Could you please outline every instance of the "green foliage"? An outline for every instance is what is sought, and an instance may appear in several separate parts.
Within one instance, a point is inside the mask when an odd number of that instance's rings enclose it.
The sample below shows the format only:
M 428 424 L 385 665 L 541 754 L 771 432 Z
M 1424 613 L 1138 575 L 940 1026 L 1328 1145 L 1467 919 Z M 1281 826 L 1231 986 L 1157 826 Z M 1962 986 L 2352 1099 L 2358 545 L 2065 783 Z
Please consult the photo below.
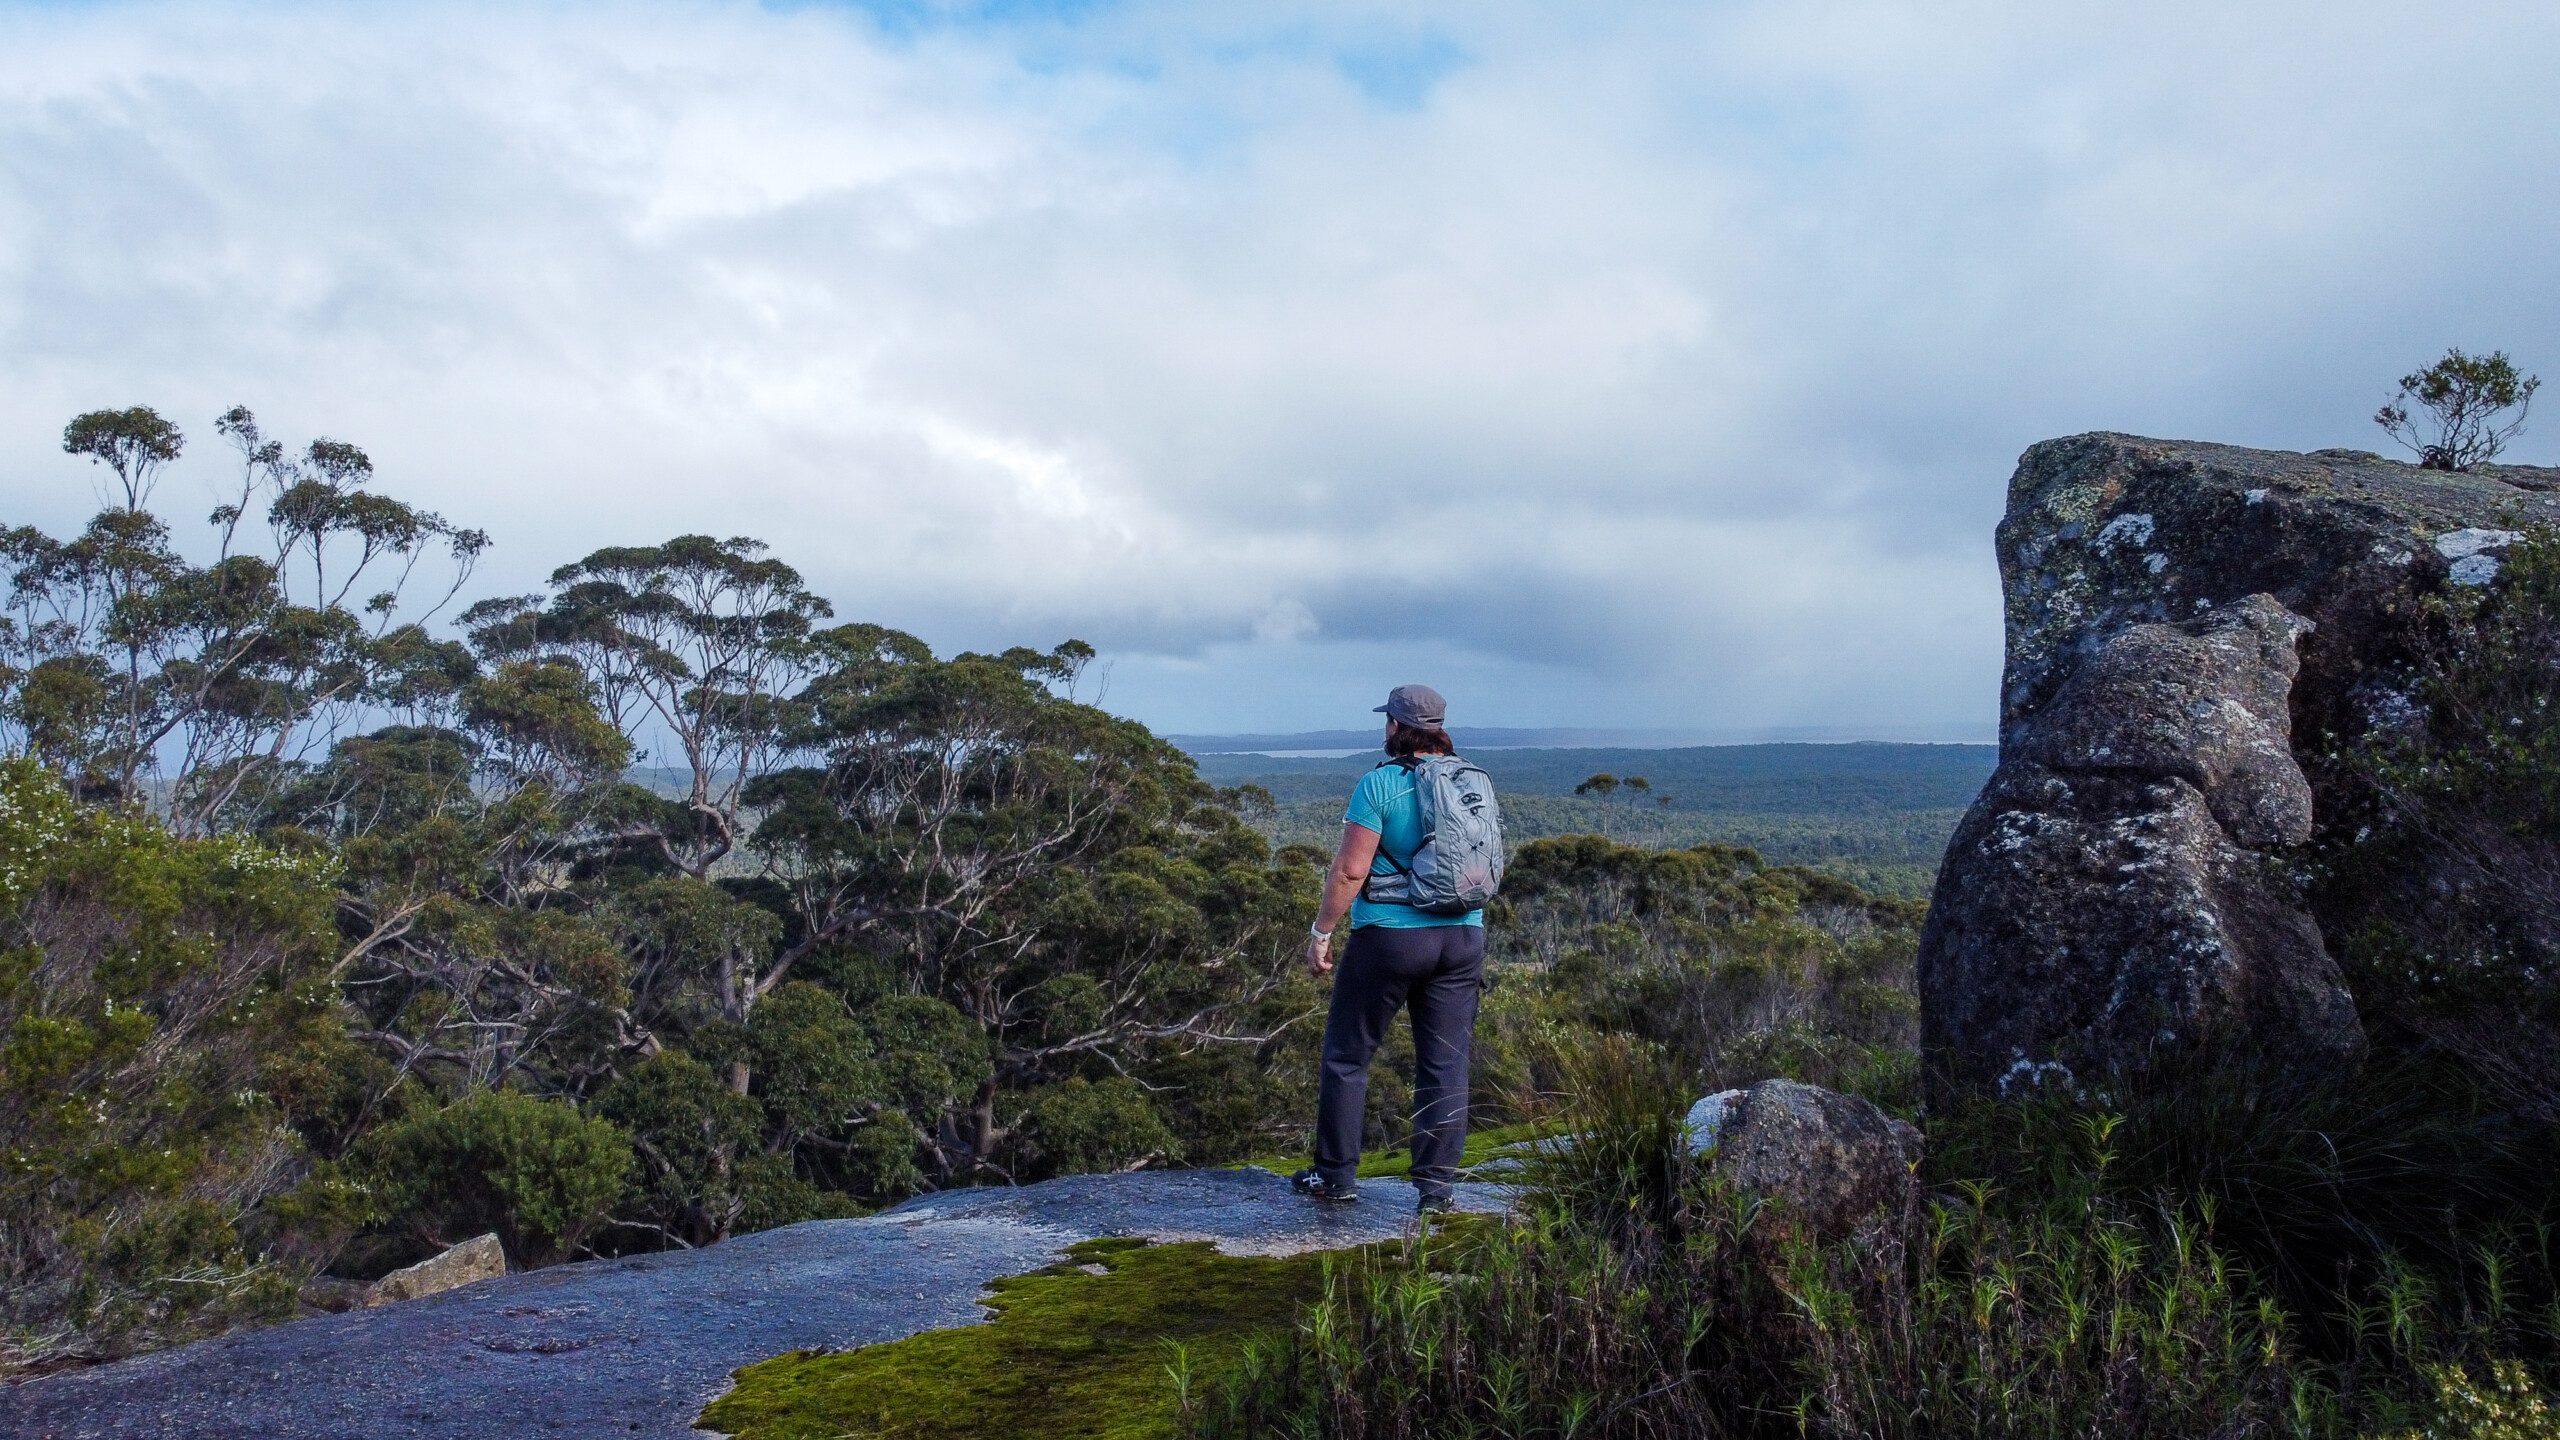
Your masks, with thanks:
M 597 770 L 620 768 L 629 746 L 614 747 L 605 734 L 651 723 L 670 734 L 687 778 L 679 805 L 636 808 L 625 816 L 633 840 L 646 842 L 657 859 L 699 880 L 740 845 L 747 824 L 741 808 L 748 783 L 788 753 L 790 731 L 805 720 L 805 706 L 792 692 L 823 665 L 812 628 L 832 610 L 759 540 L 685 535 L 659 545 L 608 547 L 553 572 L 551 597 L 510 597 L 473 605 L 462 618 L 483 656 L 497 664 L 512 693 L 499 700 L 509 720 L 544 737 L 541 748 L 559 755 L 586 754 Z M 606 725 L 590 725 L 575 705 L 548 700 L 591 695 Z
M 1031 1274 L 997 1280 L 984 1304 L 995 1313 L 991 1323 L 937 1331 L 841 1353 L 793 1353 L 737 1371 L 735 1388 L 705 1410 L 697 1425 L 746 1440 L 839 1440 L 843 1437 L 896 1436 L 904 1440 L 985 1440 L 1015 1435 L 1080 1440 L 1134 1440 L 1179 1435 L 1187 1396 L 1204 1396 L 1255 1339 L 1286 1327 L 1302 1305 L 1321 1294 L 1332 1258 L 1318 1253 L 1285 1258 L 1223 1256 L 1207 1243 L 1155 1245 L 1105 1238 L 1073 1245 L 1062 1263 Z
M 942 1118 L 992 1081 L 994 1069 L 985 1032 L 948 1002 L 926 996 L 889 994 L 863 1007 L 860 1019 L 876 1050 L 883 1097 L 913 1116 Z
M 436 551 L 458 587 L 487 538 L 368 490 L 373 466 L 356 446 L 316 439 L 299 458 L 264 437 L 246 409 L 230 410 L 215 424 L 244 462 L 233 498 L 212 514 L 214 556 L 200 565 L 181 553 L 165 523 L 146 509 L 159 472 L 183 453 L 179 429 L 145 407 L 82 414 L 65 429 L 64 450 L 101 464 L 116 477 L 105 508 L 78 534 L 62 541 L 25 527 L 0 533 L 0 567 L 9 574 L 6 617 L 0 620 L 0 728 L 91 795 L 129 803 L 144 800 L 151 775 L 174 762 L 154 794 L 177 829 L 196 834 L 222 827 L 235 804 L 285 779 L 312 738 L 373 705 L 417 700 L 437 688 L 426 677 L 449 651 L 395 618 L 418 563 Z M 244 531 L 242 522 L 263 505 L 264 526 Z M 253 553 L 249 540 L 263 530 L 267 544 Z
M 1116 1076 L 1097 1081 L 1075 1078 L 1028 1093 L 1021 1118 L 1022 1144 L 1036 1176 L 1125 1169 L 1152 1164 L 1176 1164 L 1182 1159 L 1182 1145 L 1164 1123 L 1145 1091 L 1129 1078 Z
M 2435 1385 L 2435 1412 L 2422 1427 L 2396 1432 L 2387 1440 L 2560 1440 L 2560 1409 L 2522 1365 L 2509 1360 L 2490 1364 L 2485 1381 L 2475 1381 L 2468 1367 L 2457 1365 L 2437 1367 L 2430 1372 Z
M 238 839 L 180 840 L 146 817 L 81 810 L 50 775 L 28 760 L 0 762 L 0 1366 L 69 1346 L 113 1350 L 276 1310 L 292 1282 L 263 1265 L 249 1238 L 276 1220 L 261 1209 L 289 1184 L 295 1112 L 269 1090 L 271 1081 L 324 1043 L 334 1028 L 318 984 L 328 953 L 328 866 Z
M 2433 603 L 2428 645 L 2414 658 L 2420 679 L 2412 694 L 2382 699 L 2387 721 L 2362 745 L 2329 758 L 2347 791 L 2362 798 L 2333 821 L 2331 836 L 2318 848 L 2315 899 L 2325 931 L 2341 938 L 2351 987 L 2383 1050 L 2449 1057 L 2468 1078 L 2541 1128 L 2560 1127 L 2560 709 L 2554 709 L 2552 676 L 2560 665 L 2560 539 L 2543 532 L 2508 548 L 2495 585 L 2457 590 Z
M 151 493 L 155 472 L 181 455 L 185 438 L 179 428 L 147 407 L 136 407 L 113 411 L 93 411 L 74 418 L 64 429 L 63 451 L 86 457 L 107 467 L 115 475 L 127 509 L 139 509 Z
M 1343 1271 L 1283 1343 L 1247 1354 L 1202 1421 L 1204 1436 L 1750 1436 L 2359 1435 L 2438 1410 L 2431 1434 L 2457 1435 L 2490 1409 L 2522 1415 L 2543 1383 L 2509 1357 L 2552 1355 L 2551 1324 L 2523 1277 L 2549 1257 L 2503 1252 L 2482 1258 L 2470 1290 L 2443 1289 L 2418 1269 L 2388 1266 L 2329 1294 L 2345 1324 L 2291 1309 L 2233 1252 L 2215 1199 L 2162 1193 L 2126 1169 L 2124 1122 L 2111 1115 L 1997 1106 L 1937 1120 L 1925 1210 L 1909 1228 L 1884 1215 L 1839 1240 L 1813 1244 L 1689 1159 L 1677 1123 L 1687 1077 L 1652 1048 L 1621 1040 L 1579 1051 L 1563 1122 L 1578 1142 L 1542 1157 L 1523 1213 L 1457 1256 L 1450 1276 Z M 2447 1366 L 2490 1365 L 2497 1389 L 2436 1397 Z
M 1915 904 L 1874 899 L 1835 877 L 1794 867 L 1770 867 L 1748 849 L 1719 845 L 1658 852 L 1583 835 L 1536 841 L 1520 847 L 1490 929 L 1496 959 L 1529 972 L 1519 1001 L 1490 1008 L 1482 1050 L 1488 1090 L 1508 1075 L 1534 1093 L 1551 1092 L 1561 1081 L 1536 1056 L 1564 1050 L 1551 1037 L 1580 1030 L 1629 1035 L 1657 1046 L 1703 1090 L 1779 1076 L 1819 1083 L 1906 1108 L 1916 1098 L 1910 1057 L 1916 1021 L 1910 978 L 1921 912 Z M 1496 1088 L 1482 1098 L 1498 1106 L 1505 1099 Z
M 492 738 L 495 762 L 520 776 L 557 776 L 564 779 L 594 779 L 620 772 L 633 754 L 631 742 L 597 710 L 585 674 L 570 664 L 553 661 L 508 663 L 462 687 L 463 716 L 475 731 Z
M 520 1265 L 547 1265 L 576 1253 L 622 1195 L 634 1162 L 631 1138 L 608 1120 L 581 1115 L 573 1105 L 502 1090 L 477 1092 L 443 1108 L 409 1117 L 372 1133 L 359 1150 L 359 1164 L 387 1217 L 436 1250 L 492 1230 Z
M 2417 454 L 2426 468 L 2459 471 L 2492 460 L 2522 428 L 2540 379 L 2521 375 L 2503 351 L 2479 357 L 2451 348 L 2444 357 L 2428 367 L 2402 377 L 2395 395 L 2376 412 L 2375 421 L 2392 437 Z M 2428 417 L 2423 427 L 2410 411 L 2412 402 Z

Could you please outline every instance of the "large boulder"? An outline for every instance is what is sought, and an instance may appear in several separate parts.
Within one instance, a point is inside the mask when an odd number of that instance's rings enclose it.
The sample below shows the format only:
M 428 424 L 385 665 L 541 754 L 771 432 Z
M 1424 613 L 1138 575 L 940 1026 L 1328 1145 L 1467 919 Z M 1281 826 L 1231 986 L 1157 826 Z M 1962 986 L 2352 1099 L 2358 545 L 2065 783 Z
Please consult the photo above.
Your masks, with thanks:
M 1711 1094 L 1692 1106 L 1685 1125 L 1689 1146 L 1746 1194 L 1776 1203 L 1777 1229 L 1801 1227 L 1817 1239 L 1835 1238 L 1878 1216 L 1906 1216 L 1917 1194 L 1914 1170 L 1922 1155 L 1919 1131 L 1892 1118 L 1870 1102 L 1798 1082 L 1771 1079 L 1750 1087 Z
M 2528 526 L 2560 522 L 2560 471 L 2504 466 L 2451 475 L 2344 450 L 2302 455 L 2100 434 L 2046 442 L 2022 457 L 1998 534 L 2007 634 L 1999 768 L 1955 834 L 1940 875 L 1919 957 L 1923 1044 L 1933 1087 L 2014 1092 L 2022 1084 L 2059 1084 L 2086 1095 L 2207 1056 L 2242 1054 L 2315 1070 L 2347 1064 L 2364 1045 L 2354 1005 L 2285 852 L 2310 840 L 2354 780 L 2326 757 L 2410 716 L 2427 594 L 2496 580 L 2501 552 Z

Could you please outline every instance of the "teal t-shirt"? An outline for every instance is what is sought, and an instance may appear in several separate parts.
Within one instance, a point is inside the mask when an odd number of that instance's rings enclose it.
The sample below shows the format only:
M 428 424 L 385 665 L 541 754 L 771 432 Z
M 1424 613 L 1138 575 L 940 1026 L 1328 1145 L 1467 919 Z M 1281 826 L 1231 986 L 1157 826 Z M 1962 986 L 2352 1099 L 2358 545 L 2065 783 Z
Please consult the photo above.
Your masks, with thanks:
M 1425 840 L 1414 778 L 1402 765 L 1384 765 L 1369 772 L 1355 788 L 1344 816 L 1346 823 L 1369 829 L 1380 835 L 1379 855 L 1372 863 L 1372 876 L 1394 875 L 1397 862 L 1408 862 Z M 1405 905 L 1373 902 L 1364 897 L 1355 899 L 1350 915 L 1351 927 L 1419 928 L 1456 925 L 1483 926 L 1483 913 L 1480 909 L 1461 915 L 1433 915 Z

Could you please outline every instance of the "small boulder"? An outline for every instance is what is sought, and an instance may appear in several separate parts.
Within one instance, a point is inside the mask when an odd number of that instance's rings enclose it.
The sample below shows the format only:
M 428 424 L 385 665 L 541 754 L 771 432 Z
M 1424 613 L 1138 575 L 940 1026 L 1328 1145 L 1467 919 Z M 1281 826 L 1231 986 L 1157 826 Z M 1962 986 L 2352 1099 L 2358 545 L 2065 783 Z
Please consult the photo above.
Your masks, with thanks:
M 1706 1156 L 1746 1194 L 1778 1202 L 1782 1219 L 1803 1225 L 1815 1238 L 1835 1238 L 1880 1214 L 1897 1218 L 1907 1214 L 1917 1192 L 1914 1172 L 1923 1148 L 1919 1132 L 1866 1101 L 1793 1081 L 1772 1080 L 1707 1096 L 1691 1108 L 1685 1126 L 1691 1153 Z
M 372 1307 L 418 1298 L 509 1273 L 507 1260 L 498 1236 L 491 1232 L 460 1243 L 438 1255 L 386 1275 L 366 1290 L 362 1304 Z

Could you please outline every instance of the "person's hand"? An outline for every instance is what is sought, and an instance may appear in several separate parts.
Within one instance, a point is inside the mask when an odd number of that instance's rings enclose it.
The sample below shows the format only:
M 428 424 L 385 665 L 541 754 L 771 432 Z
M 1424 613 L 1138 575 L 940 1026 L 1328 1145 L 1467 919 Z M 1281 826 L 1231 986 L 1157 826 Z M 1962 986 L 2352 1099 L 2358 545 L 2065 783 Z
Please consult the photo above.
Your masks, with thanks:
M 1317 935 L 1311 933 L 1308 938 L 1305 954 L 1305 959 L 1312 975 L 1322 976 L 1333 970 L 1330 935 Z

